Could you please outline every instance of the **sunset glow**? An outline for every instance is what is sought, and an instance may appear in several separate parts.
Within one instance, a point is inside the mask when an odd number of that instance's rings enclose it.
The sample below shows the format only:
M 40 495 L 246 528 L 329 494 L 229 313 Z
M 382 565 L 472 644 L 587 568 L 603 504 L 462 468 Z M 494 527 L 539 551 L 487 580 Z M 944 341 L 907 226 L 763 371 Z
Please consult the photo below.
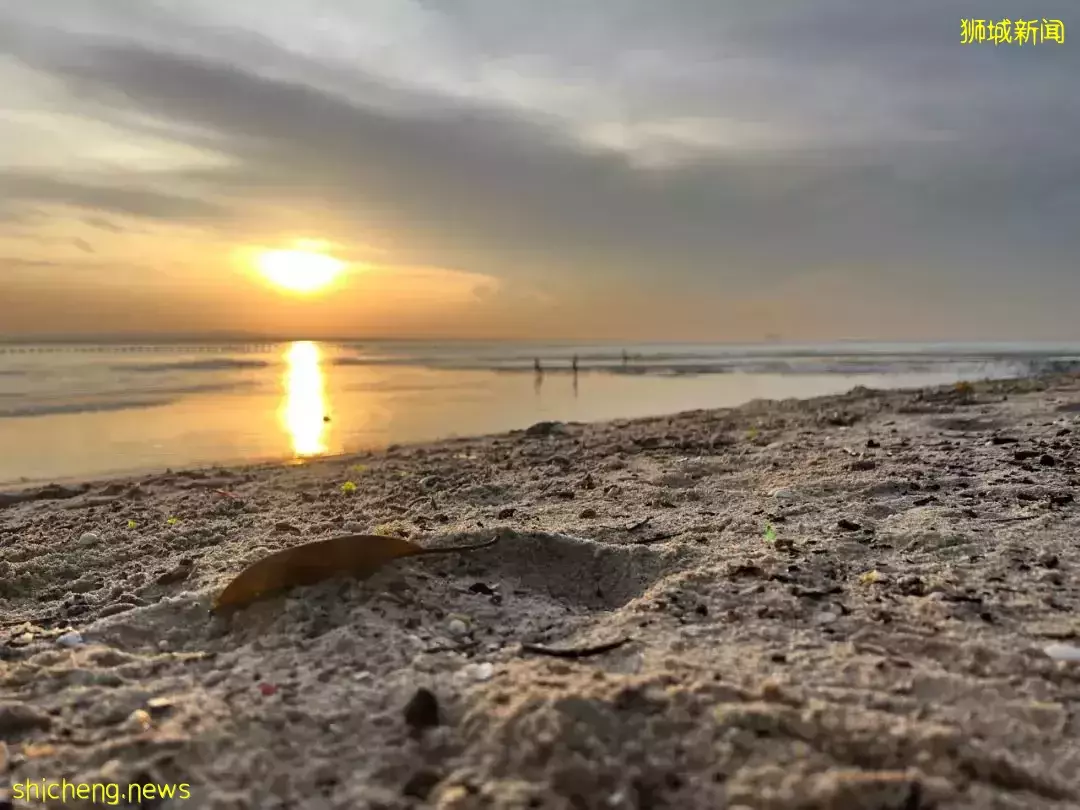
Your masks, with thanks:
M 338 278 L 345 267 L 345 263 L 334 257 L 314 250 L 296 249 L 262 251 L 258 254 L 255 261 L 257 268 L 264 278 L 276 287 L 284 291 L 300 294 L 310 294 L 326 289 Z
M 318 455 L 326 452 L 325 436 L 327 425 L 324 419 L 327 407 L 325 397 L 320 352 L 317 344 L 307 341 L 291 343 L 285 355 L 286 371 L 284 382 L 285 396 L 280 414 L 283 425 L 289 436 L 295 456 L 300 458 Z

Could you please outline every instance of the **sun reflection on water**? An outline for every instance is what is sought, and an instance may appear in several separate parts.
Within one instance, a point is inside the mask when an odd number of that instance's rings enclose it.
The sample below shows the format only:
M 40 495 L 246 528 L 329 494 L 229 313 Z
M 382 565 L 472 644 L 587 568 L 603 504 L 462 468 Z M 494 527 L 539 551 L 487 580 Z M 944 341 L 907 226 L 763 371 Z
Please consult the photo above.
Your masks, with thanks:
M 327 413 L 323 374 L 321 369 L 319 347 L 309 340 L 291 343 L 285 354 L 287 368 L 284 379 L 285 397 L 280 414 L 285 429 L 289 435 L 295 455 L 301 457 L 320 455 L 327 451 L 325 440 L 327 424 L 324 418 Z

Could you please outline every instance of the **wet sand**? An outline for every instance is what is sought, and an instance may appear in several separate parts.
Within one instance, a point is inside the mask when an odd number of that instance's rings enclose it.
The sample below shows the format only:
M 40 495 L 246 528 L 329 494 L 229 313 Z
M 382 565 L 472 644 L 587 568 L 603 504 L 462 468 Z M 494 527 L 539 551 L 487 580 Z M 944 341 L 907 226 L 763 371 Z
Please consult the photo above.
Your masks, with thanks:
M 1080 642 L 1080 375 L 911 391 L 874 391 L 602 424 L 541 424 L 515 433 L 413 446 L 293 467 L 218 468 L 0 494 L 0 732 L 9 780 L 189 783 L 192 798 L 155 806 L 194 808 L 805 808 L 1080 808 L 1080 663 L 1065 660 Z M 400 533 L 429 546 L 501 538 L 481 552 L 398 561 L 365 581 L 336 580 L 294 590 L 224 617 L 207 613 L 212 599 L 243 566 L 277 549 L 345 532 Z

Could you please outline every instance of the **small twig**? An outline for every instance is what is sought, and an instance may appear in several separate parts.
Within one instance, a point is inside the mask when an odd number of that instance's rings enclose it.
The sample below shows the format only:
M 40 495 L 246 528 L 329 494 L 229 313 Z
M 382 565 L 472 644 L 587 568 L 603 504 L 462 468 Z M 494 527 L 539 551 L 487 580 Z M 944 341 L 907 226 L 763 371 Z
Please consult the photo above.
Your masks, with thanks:
M 561 658 L 576 659 L 602 654 L 618 648 L 633 640 L 629 637 L 624 637 L 620 639 L 588 647 L 557 649 L 535 644 L 522 643 L 522 651 L 524 652 Z
M 240 496 L 234 493 L 221 489 L 216 488 L 211 490 L 214 494 L 216 494 L 232 499 L 238 499 Z
M 664 532 L 651 537 L 638 539 L 632 541 L 631 544 L 640 545 L 647 545 L 662 542 L 678 535 L 682 532 Z
M 629 532 L 633 532 L 638 530 L 642 528 L 648 524 L 652 520 L 652 516 L 648 516 L 642 520 L 626 528 L 625 531 Z
M 1029 516 L 1024 516 L 1000 518 L 995 518 L 987 519 L 991 522 L 998 523 L 1003 523 L 1020 522 L 1039 518 L 1043 515 L 1027 515 Z

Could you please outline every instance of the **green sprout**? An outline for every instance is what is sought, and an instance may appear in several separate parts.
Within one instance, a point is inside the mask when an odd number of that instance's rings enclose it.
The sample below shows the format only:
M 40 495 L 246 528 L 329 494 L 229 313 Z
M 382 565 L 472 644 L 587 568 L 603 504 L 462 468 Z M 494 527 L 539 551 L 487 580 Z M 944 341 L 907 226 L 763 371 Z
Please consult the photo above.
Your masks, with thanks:
M 178 518 L 173 516 L 166 519 L 166 524 L 170 526 L 175 526 L 180 522 Z
M 357 489 L 357 485 L 352 481 L 345 481 L 341 486 L 341 491 L 346 494 L 351 494 L 355 493 Z
M 129 529 L 133 529 L 137 528 L 137 524 L 135 520 L 130 518 L 127 522 L 127 528 Z
M 764 538 L 766 542 L 771 543 L 775 543 L 777 539 L 777 534 L 772 524 L 766 524 L 764 534 Z

